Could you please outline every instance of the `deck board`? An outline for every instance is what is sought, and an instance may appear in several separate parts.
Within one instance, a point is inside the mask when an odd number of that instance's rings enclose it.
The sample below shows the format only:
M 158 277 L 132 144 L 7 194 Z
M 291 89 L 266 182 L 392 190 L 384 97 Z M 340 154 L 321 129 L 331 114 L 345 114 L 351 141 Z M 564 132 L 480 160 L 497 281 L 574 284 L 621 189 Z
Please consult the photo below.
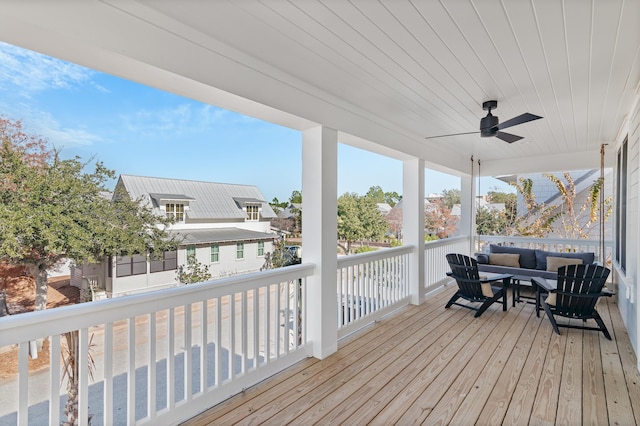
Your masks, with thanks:
M 561 336 L 556 335 L 545 317 L 536 318 L 532 304 L 518 304 L 504 313 L 496 303 L 479 318 L 473 318 L 473 312 L 460 307 L 442 308 L 455 289 L 448 288 L 430 297 L 422 306 L 410 306 L 341 341 L 338 352 L 323 360 L 307 359 L 184 423 L 189 426 L 216 424 L 416 424 L 640 424 L 640 374 L 637 369 L 637 362 L 614 300 L 602 300 L 597 307 L 615 340 L 609 341 L 599 332 L 561 328 Z

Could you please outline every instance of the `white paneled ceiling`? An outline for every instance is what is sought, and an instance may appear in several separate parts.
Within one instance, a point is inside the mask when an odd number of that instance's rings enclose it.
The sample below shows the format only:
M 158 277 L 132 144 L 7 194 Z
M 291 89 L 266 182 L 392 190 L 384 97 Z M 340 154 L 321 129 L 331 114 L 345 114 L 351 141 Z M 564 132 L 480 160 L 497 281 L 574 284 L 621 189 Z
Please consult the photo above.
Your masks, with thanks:
M 520 171 L 560 170 L 598 166 L 600 145 L 614 143 L 637 92 L 640 79 L 640 0 L 291 0 L 184 1 L 164 0 L 96 0 L 49 2 L 25 0 L 5 3 L 0 18 L 0 39 L 74 62 L 302 130 L 318 123 L 340 130 L 342 141 L 402 158 L 419 156 L 438 169 L 466 173 L 471 154 L 483 161 L 486 173 L 499 174 Z M 527 111 L 545 118 L 504 130 L 525 137 L 514 144 L 474 135 L 429 139 L 425 136 L 476 131 L 483 116 L 482 102 L 491 99 L 499 101 L 495 114 L 503 121 Z

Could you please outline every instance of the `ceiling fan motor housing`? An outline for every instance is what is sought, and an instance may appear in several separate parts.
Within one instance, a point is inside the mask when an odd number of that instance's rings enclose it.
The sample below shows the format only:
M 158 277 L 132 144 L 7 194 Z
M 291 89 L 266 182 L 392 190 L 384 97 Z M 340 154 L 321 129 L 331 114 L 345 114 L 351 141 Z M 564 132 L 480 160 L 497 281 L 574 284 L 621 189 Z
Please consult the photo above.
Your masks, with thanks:
M 489 112 L 487 116 L 481 119 L 480 126 L 480 132 L 482 137 L 488 137 L 495 136 L 497 132 L 497 127 L 500 119 L 496 116 L 494 116 Z

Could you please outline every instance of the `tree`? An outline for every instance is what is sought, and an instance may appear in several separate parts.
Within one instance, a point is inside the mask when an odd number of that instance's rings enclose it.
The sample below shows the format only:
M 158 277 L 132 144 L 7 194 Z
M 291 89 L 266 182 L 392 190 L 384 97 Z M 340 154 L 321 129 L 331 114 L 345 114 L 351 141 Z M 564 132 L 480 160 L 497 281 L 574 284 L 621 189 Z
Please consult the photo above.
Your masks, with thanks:
M 562 230 L 565 238 L 576 239 L 589 238 L 591 226 L 599 220 L 599 196 L 602 189 L 602 180 L 600 179 L 594 182 L 589 189 L 587 198 L 581 206 L 576 206 L 576 199 L 577 195 L 575 183 L 570 173 L 566 172 L 563 175 L 565 182 L 560 178 L 551 174 L 544 174 L 548 179 L 555 184 L 562 198 L 562 208 L 559 214 L 559 218 L 562 225 Z M 606 210 L 604 213 L 604 220 L 606 221 L 612 212 L 611 197 L 607 197 L 604 202 L 604 206 Z
M 168 237 L 164 227 L 171 222 L 166 217 L 156 215 L 137 200 L 131 200 L 128 194 L 116 192 L 112 201 L 104 196 L 107 181 L 116 175 L 100 162 L 96 162 L 91 172 L 84 171 L 91 166 L 78 158 L 62 160 L 56 150 L 47 148 L 47 141 L 38 137 L 26 135 L 20 122 L 0 117 L 0 261 L 24 266 L 29 274 L 34 277 L 36 285 L 35 310 L 46 309 L 48 269 L 64 258 L 70 258 L 78 262 L 97 262 L 105 256 L 141 253 L 160 253 L 176 246 L 176 241 Z
M 388 228 L 386 221 L 378 209 L 375 201 L 367 196 L 360 196 L 354 193 L 346 193 L 338 199 L 337 207 L 338 213 L 337 227 L 338 229 L 338 240 L 344 241 L 344 244 L 339 244 L 346 254 L 351 254 L 351 246 L 353 242 L 361 240 L 376 240 L 383 237 Z
M 385 216 L 390 232 L 394 235 L 396 239 L 400 239 L 402 234 L 403 218 L 403 211 L 402 207 L 394 206 L 390 212 Z
M 446 189 L 442 191 L 442 198 L 444 201 L 444 206 L 450 210 L 452 209 L 454 205 L 461 203 L 461 193 L 460 189 Z
M 274 197 L 272 201 L 269 203 L 276 213 L 281 210 L 287 207 L 288 203 L 286 202 L 280 202 L 277 197 Z
M 197 260 L 195 255 L 192 254 L 187 257 L 187 264 L 179 266 L 176 272 L 177 276 L 176 278 L 179 283 L 184 284 L 192 284 L 202 282 L 209 280 L 212 276 L 207 265 L 202 264 Z
M 302 195 L 301 191 L 297 190 L 293 190 L 291 195 L 289 199 L 289 202 L 292 204 L 301 204 L 302 202 Z
M 553 223 L 557 217 L 554 206 L 548 206 L 544 203 L 537 202 L 535 194 L 533 191 L 533 181 L 528 178 L 521 178 L 516 182 L 510 182 L 510 185 L 514 186 L 523 199 L 525 207 L 527 211 L 522 215 L 518 215 L 512 227 L 508 232 L 510 234 L 542 238 L 546 237 L 553 230 Z
M 372 199 L 377 203 L 386 203 L 393 207 L 403 198 L 396 192 L 384 192 L 380 186 L 371 186 L 365 196 Z
M 438 238 L 445 238 L 454 234 L 458 218 L 451 214 L 451 210 L 447 206 L 446 199 L 439 199 L 431 203 L 431 207 L 425 211 L 425 227 L 429 232 L 438 236 Z

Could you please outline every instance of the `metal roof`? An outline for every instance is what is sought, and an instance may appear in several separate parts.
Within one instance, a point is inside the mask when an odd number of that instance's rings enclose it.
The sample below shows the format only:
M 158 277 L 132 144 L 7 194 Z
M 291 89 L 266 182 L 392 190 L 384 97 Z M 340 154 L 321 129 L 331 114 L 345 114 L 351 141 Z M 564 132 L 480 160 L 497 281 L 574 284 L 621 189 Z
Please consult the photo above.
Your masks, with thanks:
M 276 216 L 270 205 L 264 200 L 264 196 L 256 186 L 164 178 L 125 175 L 121 175 L 118 185 L 122 184 L 132 199 L 143 198 L 151 204 L 152 199 L 188 200 L 189 209 L 187 213 L 189 219 L 246 219 L 246 214 L 238 205 L 234 199 L 251 199 L 262 204 L 261 216 L 265 219 L 275 218 Z
M 275 234 L 253 231 L 234 227 L 234 228 L 201 229 L 195 230 L 185 230 L 175 231 L 175 234 L 179 236 L 181 241 L 181 245 L 198 244 L 212 243 L 252 241 L 261 240 L 271 240 L 275 238 Z

